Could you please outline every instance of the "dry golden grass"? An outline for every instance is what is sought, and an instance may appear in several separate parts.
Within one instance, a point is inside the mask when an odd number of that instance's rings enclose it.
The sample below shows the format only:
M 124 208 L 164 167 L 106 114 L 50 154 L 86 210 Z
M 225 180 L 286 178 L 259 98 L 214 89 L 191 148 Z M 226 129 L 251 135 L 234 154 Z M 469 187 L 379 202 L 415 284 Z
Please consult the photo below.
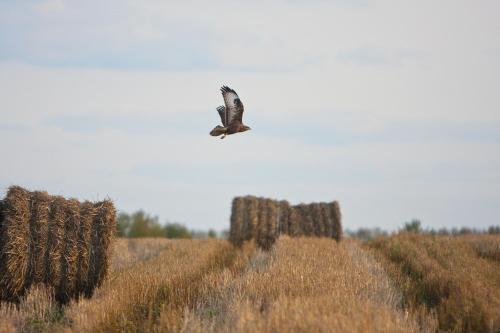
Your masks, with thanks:
M 157 256 L 160 252 L 168 247 L 173 241 L 165 238 L 138 238 L 134 239 L 124 238 L 117 238 L 113 244 L 113 247 L 111 261 L 111 266 L 110 268 L 112 272 L 129 267 L 138 262 L 147 260 Z
M 412 332 L 418 330 L 416 322 L 404 314 L 400 308 L 401 295 L 393 286 L 381 267 L 372 257 L 353 242 L 338 243 L 334 240 L 323 238 L 295 238 L 281 237 L 271 252 L 254 251 L 242 250 L 241 259 L 246 257 L 247 265 L 243 271 L 233 270 L 224 270 L 217 274 L 207 275 L 203 283 L 202 294 L 194 308 L 187 312 L 183 331 L 190 332 L 334 332 Z
M 381 260 L 385 260 L 387 268 L 404 293 L 405 306 L 411 311 L 420 311 L 425 308 L 435 315 L 439 323 L 439 329 L 444 331 L 467 332 L 500 332 L 500 262 L 496 260 L 498 253 L 499 236 L 473 236 L 455 237 L 402 234 L 395 236 L 382 238 L 369 243 L 370 247 L 376 250 L 381 256 Z
M 53 290 L 42 287 L 34 287 L 28 293 L 26 298 L 22 300 L 18 308 L 8 303 L 0 303 L 0 332 L 15 332 L 19 331 L 26 332 L 52 331 L 57 327 L 60 329 L 71 320 L 67 317 L 71 312 L 74 305 L 67 307 L 60 307 L 57 303 L 53 301 Z M 114 278 L 122 274 L 126 274 L 126 269 L 155 257 L 163 250 L 173 246 L 174 241 L 165 239 L 116 239 L 113 245 L 113 255 L 111 260 L 110 277 Z M 87 300 L 87 304 L 92 304 L 95 297 L 91 300 Z M 105 291 L 98 291 L 101 296 Z M 65 318 L 64 312 L 68 313 Z
M 485 235 L 477 236 L 473 235 L 463 236 L 464 240 L 469 243 L 479 256 L 488 259 L 497 260 L 495 261 L 500 262 L 500 235 Z
M 154 327 L 163 308 L 167 307 L 169 311 L 169 320 L 164 322 L 168 325 L 167 330 L 177 330 L 180 326 L 183 308 L 190 305 L 196 291 L 196 283 L 205 274 L 221 268 L 230 260 L 234 253 L 232 248 L 226 241 L 206 240 L 172 240 L 163 251 L 151 259 L 112 273 L 91 300 L 83 300 L 70 304 L 65 310 L 66 322 L 71 323 L 70 327 L 64 327 L 64 331 L 89 332 L 149 331 Z
M 45 287 L 35 286 L 31 288 L 17 308 L 14 304 L 6 303 L 0 303 L 0 332 L 4 333 L 25 332 L 34 332 L 49 331 L 52 324 L 59 321 L 62 317 L 62 313 L 60 308 L 54 300 L 53 292 Z
M 406 332 L 446 330 L 451 331 L 498 331 L 500 276 L 500 263 L 495 256 L 498 237 L 471 236 L 456 238 L 409 235 L 399 235 L 378 240 L 364 245 L 348 239 L 340 243 L 328 238 L 297 238 L 281 237 L 270 251 L 261 251 L 252 241 L 235 250 L 227 241 L 214 240 L 117 239 L 113 245 L 114 250 L 109 275 L 91 299 L 84 299 L 61 307 L 54 301 L 51 289 L 33 287 L 17 308 L 6 303 L 0 303 L 0 332 L 333 332 Z
M 110 276 L 91 300 L 82 300 L 79 304 L 73 303 L 66 307 L 60 307 L 54 300 L 53 290 L 39 286 L 32 288 L 21 302 L 18 308 L 8 303 L 0 303 L 0 332 L 33 332 L 61 330 L 66 331 L 94 330 L 91 325 L 99 319 L 99 311 L 106 313 L 106 306 L 115 306 L 115 302 L 121 302 L 124 306 L 127 290 L 131 295 L 134 291 L 141 292 L 145 288 L 149 288 L 152 276 L 146 279 L 138 278 L 137 274 L 147 274 L 159 264 L 155 262 L 148 262 L 156 257 L 164 250 L 166 250 L 165 256 L 172 256 L 172 260 L 182 252 L 182 258 L 190 260 L 190 256 L 199 254 L 191 249 L 200 245 L 200 251 L 207 250 L 207 244 L 201 245 L 197 242 L 186 242 L 155 238 L 150 239 L 116 239 L 113 245 L 113 255 L 111 259 Z M 178 269 L 190 265 L 180 260 L 177 264 Z M 156 277 L 166 271 L 161 270 L 156 273 Z M 137 284 L 142 284 L 142 288 L 135 286 L 129 281 Z M 86 322 L 81 317 L 86 317 L 92 321 Z M 215 246 L 214 242 L 209 246 Z

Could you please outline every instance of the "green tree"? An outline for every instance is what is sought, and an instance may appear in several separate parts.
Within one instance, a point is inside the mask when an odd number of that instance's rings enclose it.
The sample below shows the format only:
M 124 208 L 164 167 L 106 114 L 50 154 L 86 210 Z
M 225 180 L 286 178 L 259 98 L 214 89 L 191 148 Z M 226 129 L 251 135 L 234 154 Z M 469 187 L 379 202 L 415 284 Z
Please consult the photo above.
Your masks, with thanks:
M 421 221 L 417 219 L 414 219 L 409 222 L 405 222 L 403 230 L 407 232 L 420 233 L 421 231 Z
M 128 233 L 130 228 L 131 223 L 131 219 L 130 215 L 124 212 L 120 212 L 117 217 L 116 224 L 116 233 L 118 237 L 128 237 Z
M 163 231 L 157 217 L 153 217 L 141 210 L 136 212 L 131 215 L 131 221 L 130 228 L 128 233 L 128 237 L 134 238 L 143 237 L 163 237 Z
M 217 234 L 215 230 L 211 229 L 209 229 L 208 233 L 208 237 L 211 238 L 217 238 Z
M 192 238 L 192 234 L 191 233 L 185 226 L 178 223 L 167 223 L 164 228 L 164 236 L 168 238 Z

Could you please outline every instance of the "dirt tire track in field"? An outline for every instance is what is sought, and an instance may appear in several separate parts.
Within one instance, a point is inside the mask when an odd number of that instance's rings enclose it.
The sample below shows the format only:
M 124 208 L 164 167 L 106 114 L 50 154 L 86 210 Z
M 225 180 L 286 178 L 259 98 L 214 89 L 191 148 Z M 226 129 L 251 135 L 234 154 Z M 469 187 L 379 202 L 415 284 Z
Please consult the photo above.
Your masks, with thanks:
M 268 268 L 271 252 L 258 248 L 255 242 L 251 241 L 244 244 L 242 247 L 235 249 L 236 255 L 233 266 L 212 274 L 206 276 L 203 282 L 202 293 L 194 306 L 185 312 L 184 323 L 181 332 L 225 332 L 227 327 L 233 327 L 238 320 L 239 315 L 234 305 L 241 301 L 242 295 L 238 293 L 238 289 L 245 278 L 248 274 L 259 273 L 265 272 Z
M 152 304 L 153 312 L 151 313 L 152 325 L 148 327 L 145 327 L 146 331 L 163 332 L 177 332 L 181 330 L 184 324 L 185 317 L 184 315 L 186 308 L 193 308 L 198 301 L 202 294 L 203 280 L 207 275 L 216 274 L 225 269 L 231 269 L 235 262 L 236 254 L 237 249 L 233 249 L 232 247 L 225 247 L 211 256 L 205 265 L 200 266 L 190 274 L 180 275 L 173 279 L 171 283 L 160 289 L 155 296 Z
M 254 249 L 246 255 L 245 268 L 232 272 L 225 269 L 218 274 L 206 276 L 202 293 L 195 308 L 187 310 L 182 332 L 241 332 L 316 331 L 320 332 L 339 331 L 353 332 L 360 331 L 375 331 L 408 332 L 418 331 L 416 322 L 401 310 L 401 293 L 396 289 L 384 270 L 370 254 L 355 243 L 347 242 L 339 244 L 330 239 L 294 238 L 283 237 L 279 239 L 275 248 L 269 252 Z
M 383 267 L 371 254 L 362 248 L 356 242 L 347 242 L 345 247 L 351 258 L 351 259 L 357 266 L 367 270 L 372 277 L 376 282 L 372 288 L 365 290 L 365 294 L 362 296 L 373 301 L 383 303 L 396 310 L 402 311 L 402 304 L 403 296 L 401 291 L 397 289 L 397 287 Z

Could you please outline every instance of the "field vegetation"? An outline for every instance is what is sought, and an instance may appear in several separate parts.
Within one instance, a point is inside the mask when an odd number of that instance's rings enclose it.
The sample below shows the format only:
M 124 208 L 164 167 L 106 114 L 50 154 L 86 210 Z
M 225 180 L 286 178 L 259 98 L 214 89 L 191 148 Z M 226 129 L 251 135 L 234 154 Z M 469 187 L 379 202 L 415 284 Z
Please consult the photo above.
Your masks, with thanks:
M 401 306 L 401 295 L 380 266 L 369 253 L 361 249 L 356 242 L 337 243 L 334 239 L 322 238 L 292 238 L 280 237 L 272 251 L 252 250 L 246 257 L 248 261 L 243 271 L 238 271 L 236 276 L 228 271 L 207 275 L 203 284 L 203 293 L 193 309 L 188 310 L 185 326 L 187 332 L 301 332 L 305 331 L 316 332 L 413 332 L 418 330 L 417 322 L 411 317 L 405 314 Z
M 90 299 L 83 299 L 61 306 L 55 302 L 50 289 L 34 285 L 18 306 L 7 303 L 0 304 L 0 332 L 275 332 L 279 331 L 302 332 L 433 332 L 437 331 L 494 332 L 499 331 L 500 295 L 500 235 L 438 236 L 403 233 L 365 242 L 349 239 L 339 242 L 330 238 L 280 237 L 270 251 L 263 251 L 250 241 L 238 248 L 223 240 L 174 240 L 162 238 L 140 239 L 115 239 L 109 275 Z
M 456 237 L 424 235 L 413 233 L 404 233 L 397 236 L 381 238 L 367 243 L 366 247 L 375 251 L 404 296 L 404 306 L 412 312 L 425 311 L 437 319 L 439 330 L 459 332 L 500 332 L 500 236 L 486 235 L 479 236 L 475 235 Z

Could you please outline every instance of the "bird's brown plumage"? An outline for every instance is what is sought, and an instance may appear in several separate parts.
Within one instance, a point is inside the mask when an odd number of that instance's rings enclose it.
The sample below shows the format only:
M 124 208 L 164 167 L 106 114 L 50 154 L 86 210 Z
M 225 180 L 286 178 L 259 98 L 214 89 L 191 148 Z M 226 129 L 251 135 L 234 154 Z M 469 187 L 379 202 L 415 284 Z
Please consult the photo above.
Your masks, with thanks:
M 221 118 L 222 126 L 216 126 L 209 134 L 213 136 L 216 136 L 224 134 L 223 138 L 227 135 L 246 131 L 251 129 L 243 124 L 242 120 L 244 109 L 243 105 L 239 97 L 235 91 L 227 86 L 223 86 L 221 89 L 225 105 L 226 106 L 219 106 L 217 110 Z

